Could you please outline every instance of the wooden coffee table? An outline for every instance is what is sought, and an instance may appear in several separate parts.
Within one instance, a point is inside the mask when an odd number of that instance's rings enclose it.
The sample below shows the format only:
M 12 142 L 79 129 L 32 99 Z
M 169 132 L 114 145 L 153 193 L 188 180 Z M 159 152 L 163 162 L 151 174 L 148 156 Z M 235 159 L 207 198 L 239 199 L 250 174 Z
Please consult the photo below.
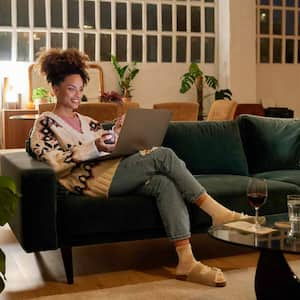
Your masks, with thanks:
M 208 232 L 211 237 L 233 244 L 246 246 L 252 248 L 260 249 L 260 256 L 257 265 L 255 277 L 255 291 L 258 300 L 282 299 L 296 299 L 300 298 L 300 281 L 290 268 L 284 256 L 284 253 L 300 254 L 300 239 L 290 238 L 288 235 L 289 229 L 288 218 L 287 214 L 278 214 L 274 215 L 269 215 L 265 216 L 266 220 L 263 226 L 277 229 L 267 234 L 259 234 L 247 232 L 237 229 L 230 228 L 225 224 L 211 227 Z

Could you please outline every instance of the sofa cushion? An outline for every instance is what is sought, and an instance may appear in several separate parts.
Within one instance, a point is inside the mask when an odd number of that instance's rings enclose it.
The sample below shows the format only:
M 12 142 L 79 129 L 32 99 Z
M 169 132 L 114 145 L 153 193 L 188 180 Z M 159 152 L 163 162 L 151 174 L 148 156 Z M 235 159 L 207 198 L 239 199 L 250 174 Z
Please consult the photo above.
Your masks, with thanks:
M 280 181 L 294 184 L 299 186 L 300 188 L 300 170 L 277 170 L 273 171 L 270 171 L 254 174 L 255 177 L 268 179 Z
M 172 148 L 179 157 L 184 160 L 189 170 L 194 174 L 229 174 L 248 175 L 248 169 L 246 157 L 243 148 L 238 126 L 235 121 L 209 121 L 202 121 L 198 122 L 171 122 L 168 128 L 163 144 L 164 146 Z
M 245 115 L 238 117 L 238 121 L 248 163 L 250 173 L 256 173 L 274 170 L 291 169 L 299 168 L 300 150 L 300 120 L 291 119 L 273 118 Z

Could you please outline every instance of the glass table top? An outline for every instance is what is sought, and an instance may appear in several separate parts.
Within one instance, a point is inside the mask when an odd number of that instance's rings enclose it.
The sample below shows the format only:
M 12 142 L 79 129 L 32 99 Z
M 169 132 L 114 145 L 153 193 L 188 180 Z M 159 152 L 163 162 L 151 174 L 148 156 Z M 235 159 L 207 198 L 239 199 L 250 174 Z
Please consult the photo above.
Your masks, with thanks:
M 275 229 L 275 230 L 269 233 L 265 234 L 255 233 L 229 227 L 225 224 L 211 227 L 208 232 L 210 236 L 223 241 L 234 244 L 242 245 L 254 248 L 263 249 L 267 249 L 278 250 L 284 252 L 296 253 L 300 254 L 300 238 L 295 238 L 288 235 L 290 228 L 287 212 L 283 214 L 266 215 L 264 224 L 262 226 Z M 245 220 L 248 222 L 254 222 L 254 217 L 253 220 Z

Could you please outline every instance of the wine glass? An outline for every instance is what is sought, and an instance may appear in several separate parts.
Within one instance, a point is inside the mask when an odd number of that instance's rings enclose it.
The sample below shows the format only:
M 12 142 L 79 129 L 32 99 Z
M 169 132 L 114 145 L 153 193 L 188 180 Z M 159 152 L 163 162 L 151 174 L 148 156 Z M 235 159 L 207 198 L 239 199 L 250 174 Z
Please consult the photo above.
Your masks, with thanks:
M 257 231 L 260 227 L 260 225 L 258 220 L 259 210 L 262 205 L 266 202 L 268 192 L 267 188 L 267 184 L 265 179 L 253 178 L 251 178 L 248 183 L 247 192 L 247 198 L 249 203 L 255 210 L 255 220 L 254 229 Z

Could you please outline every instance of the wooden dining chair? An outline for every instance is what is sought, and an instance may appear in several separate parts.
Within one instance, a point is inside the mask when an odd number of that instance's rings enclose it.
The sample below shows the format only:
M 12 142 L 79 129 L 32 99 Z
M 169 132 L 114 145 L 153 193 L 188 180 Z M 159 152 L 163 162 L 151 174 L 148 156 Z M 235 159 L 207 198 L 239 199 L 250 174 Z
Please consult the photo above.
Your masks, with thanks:
M 207 121 L 215 121 L 232 120 L 234 119 L 235 113 L 237 107 L 237 103 L 233 100 L 215 100 L 212 104 L 209 111 L 207 118 Z
M 196 121 L 198 118 L 198 110 L 199 106 L 198 103 L 194 102 L 166 102 L 162 103 L 157 103 L 153 105 L 153 109 L 166 109 L 172 112 L 171 120 L 174 121 Z

